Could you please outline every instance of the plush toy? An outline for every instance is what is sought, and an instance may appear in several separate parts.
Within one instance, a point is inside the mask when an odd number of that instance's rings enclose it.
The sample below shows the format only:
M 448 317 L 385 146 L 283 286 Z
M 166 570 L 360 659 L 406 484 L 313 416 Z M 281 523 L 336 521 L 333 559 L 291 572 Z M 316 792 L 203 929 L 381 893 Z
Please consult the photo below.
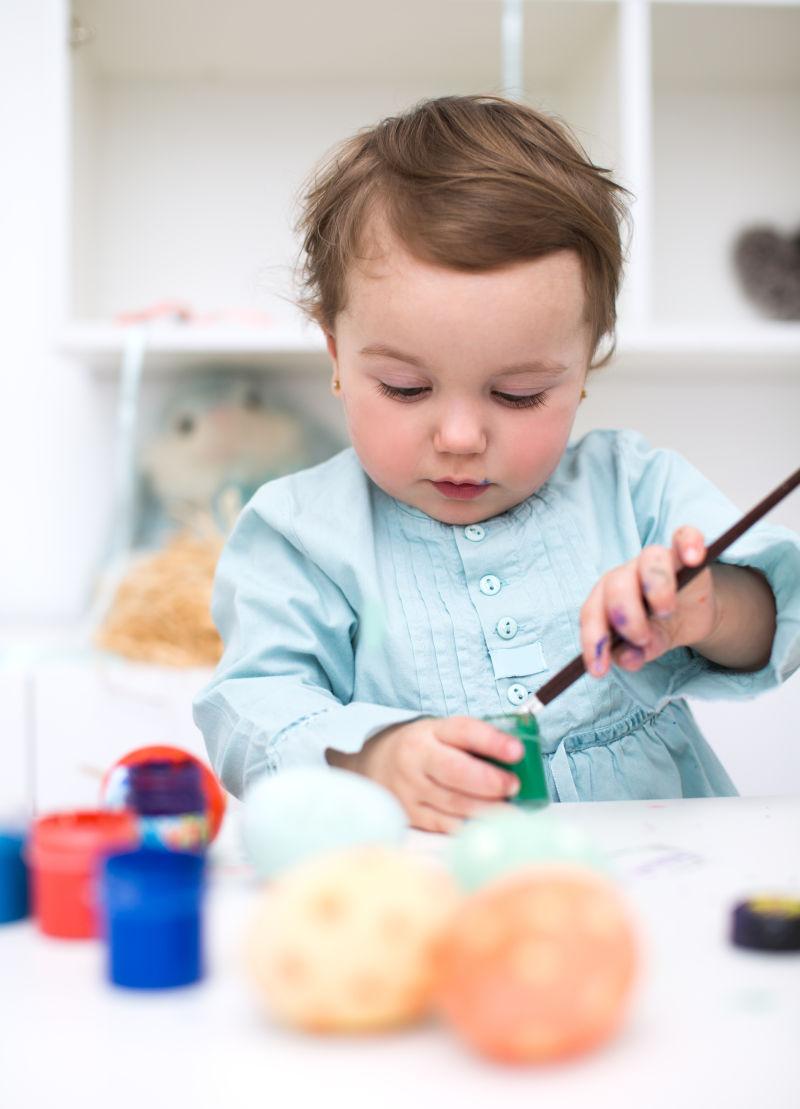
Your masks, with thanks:
M 221 644 L 209 612 L 214 571 L 224 540 L 244 504 L 265 481 L 325 459 L 342 445 L 332 433 L 305 417 L 269 401 L 266 383 L 257 373 L 235 370 L 197 372 L 169 400 L 153 435 L 140 452 L 141 476 L 135 532 L 136 549 L 115 585 L 113 598 L 95 640 L 100 647 L 137 660 L 178 666 L 213 664 L 220 658 Z
M 210 518 L 225 535 L 241 508 L 263 482 L 326 459 L 343 445 L 329 432 L 310 419 L 270 400 L 266 381 L 257 373 L 239 370 L 197 372 L 168 400 L 153 436 L 141 449 L 141 482 L 137 545 L 151 547 L 160 543 L 179 526 L 204 529 Z
M 752 303 L 768 317 L 784 320 L 800 320 L 800 230 L 785 236 L 768 227 L 756 227 L 742 232 L 735 241 L 733 254 L 735 267 L 743 290 Z

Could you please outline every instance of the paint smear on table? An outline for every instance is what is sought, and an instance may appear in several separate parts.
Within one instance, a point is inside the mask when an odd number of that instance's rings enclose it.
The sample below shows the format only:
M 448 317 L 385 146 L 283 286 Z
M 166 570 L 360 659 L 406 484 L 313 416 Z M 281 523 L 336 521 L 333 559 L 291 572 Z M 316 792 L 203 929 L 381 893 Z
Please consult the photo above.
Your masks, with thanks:
M 623 848 L 607 853 L 616 866 L 618 871 L 622 876 L 635 877 L 646 877 L 667 873 L 691 871 L 705 866 L 707 862 L 704 856 L 677 846 L 665 844 L 648 844 Z

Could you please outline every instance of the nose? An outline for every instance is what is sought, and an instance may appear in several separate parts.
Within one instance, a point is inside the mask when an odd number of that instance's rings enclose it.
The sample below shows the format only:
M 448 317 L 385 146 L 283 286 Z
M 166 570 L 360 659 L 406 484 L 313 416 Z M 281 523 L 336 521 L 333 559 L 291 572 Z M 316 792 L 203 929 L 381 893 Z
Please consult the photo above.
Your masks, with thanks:
M 434 446 L 437 452 L 444 454 L 467 455 L 480 454 L 485 451 L 487 443 L 486 429 L 478 405 L 450 402 L 439 411 L 434 434 Z

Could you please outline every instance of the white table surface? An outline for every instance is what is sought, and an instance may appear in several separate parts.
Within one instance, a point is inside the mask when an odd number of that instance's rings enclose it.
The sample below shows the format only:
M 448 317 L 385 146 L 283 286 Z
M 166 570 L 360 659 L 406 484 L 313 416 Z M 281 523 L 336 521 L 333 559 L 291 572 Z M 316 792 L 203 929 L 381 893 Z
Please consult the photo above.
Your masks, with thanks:
M 589 830 L 596 844 L 610 853 L 639 926 L 645 961 L 626 1027 L 611 1043 L 577 1061 L 543 1067 L 507 1067 L 477 1058 L 443 1026 L 433 1021 L 411 1030 L 366 1037 L 314 1037 L 279 1029 L 264 1016 L 241 964 L 242 938 L 254 906 L 257 884 L 226 849 L 219 853 L 207 901 L 208 975 L 201 984 L 177 991 L 138 993 L 113 988 L 104 981 L 104 949 L 100 941 L 62 942 L 41 936 L 30 921 L 0 927 L 0 1106 L 4 1109 L 75 1107 L 85 1109 L 257 1107 L 303 1109 L 307 1106 L 424 1107 L 557 1109 L 563 1107 L 750 1109 L 797 1109 L 800 1105 L 800 955 L 750 953 L 731 947 L 727 938 L 731 908 L 737 900 L 760 891 L 800 895 L 800 798 L 561 804 L 551 808 L 556 817 Z M 411 831 L 407 847 L 416 853 L 440 855 L 443 838 Z

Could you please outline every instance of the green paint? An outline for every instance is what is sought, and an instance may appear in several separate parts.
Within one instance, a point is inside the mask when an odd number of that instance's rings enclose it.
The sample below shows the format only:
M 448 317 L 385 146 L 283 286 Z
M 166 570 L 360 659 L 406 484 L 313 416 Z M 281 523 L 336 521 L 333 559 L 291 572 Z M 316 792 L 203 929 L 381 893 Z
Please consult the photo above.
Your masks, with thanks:
M 502 731 L 519 739 L 526 749 L 521 762 L 509 763 L 486 757 L 486 761 L 514 773 L 520 779 L 520 792 L 511 800 L 514 804 L 526 808 L 538 808 L 547 805 L 550 799 L 545 778 L 537 720 L 532 714 L 506 714 L 483 717 L 486 722 Z

